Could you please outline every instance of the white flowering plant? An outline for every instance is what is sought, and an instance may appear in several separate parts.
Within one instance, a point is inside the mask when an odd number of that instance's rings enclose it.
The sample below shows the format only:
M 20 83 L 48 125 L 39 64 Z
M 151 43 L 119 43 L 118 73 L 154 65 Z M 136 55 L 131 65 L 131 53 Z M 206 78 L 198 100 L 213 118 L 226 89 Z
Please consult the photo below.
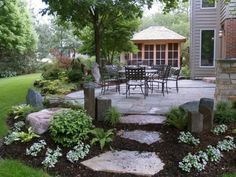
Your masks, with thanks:
M 180 143 L 184 143 L 192 145 L 196 145 L 195 146 L 199 144 L 200 142 L 200 140 L 196 138 L 189 132 L 180 132 L 180 134 L 178 138 L 178 139 Z
M 46 168 L 51 168 L 56 166 L 54 165 L 58 162 L 58 158 L 62 156 L 61 150 L 58 146 L 56 150 L 53 150 L 49 148 L 47 148 L 46 155 L 46 157 L 42 163 L 45 167 Z
M 40 140 L 38 143 L 34 143 L 29 149 L 27 147 L 26 151 L 26 155 L 30 155 L 36 157 L 40 151 L 41 152 L 44 148 L 45 150 L 46 144 L 45 140 Z
M 73 150 L 70 150 L 67 154 L 66 156 L 68 160 L 72 163 L 74 163 L 78 161 L 80 159 L 84 159 L 87 154 L 89 153 L 90 147 L 90 146 L 86 144 L 86 146 L 83 142 L 79 142 L 76 146 L 73 147 Z
M 180 167 L 183 171 L 188 172 L 190 172 L 192 168 L 193 168 L 200 172 L 200 171 L 204 170 L 206 165 L 207 165 L 208 159 L 208 157 L 206 153 L 202 151 L 199 151 L 199 152 L 193 155 L 190 152 L 187 156 L 186 155 L 180 163 L 179 161 L 179 169 Z
M 23 121 L 19 121 L 15 123 L 14 122 L 13 131 L 17 131 L 17 132 L 21 131 L 24 126 L 25 126 L 25 122 Z
M 219 149 L 217 149 L 217 148 L 210 145 L 208 146 L 207 147 L 206 152 L 210 161 L 213 162 L 219 162 L 222 156 L 223 156 Z
M 227 151 L 227 152 L 236 148 L 236 146 L 234 142 L 234 138 L 230 136 L 226 136 L 226 139 L 222 140 L 224 141 L 219 141 L 217 145 L 217 148 L 221 151 Z
M 228 129 L 227 125 L 223 124 L 219 125 L 218 125 L 213 128 L 211 132 L 216 135 L 219 135 L 225 133 Z

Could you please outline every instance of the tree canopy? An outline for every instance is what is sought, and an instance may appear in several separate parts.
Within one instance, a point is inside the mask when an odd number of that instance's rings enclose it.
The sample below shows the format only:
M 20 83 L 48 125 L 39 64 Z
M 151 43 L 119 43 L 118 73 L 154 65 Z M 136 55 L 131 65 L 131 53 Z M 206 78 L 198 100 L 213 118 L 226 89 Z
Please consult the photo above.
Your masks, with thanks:
M 118 1 L 110 0 L 55 0 L 42 0 L 49 5 L 49 9 L 45 9 L 44 13 L 55 13 L 63 21 L 70 21 L 73 25 L 79 29 L 82 29 L 87 26 L 93 30 L 94 37 L 94 48 L 96 56 L 96 60 L 99 64 L 100 58 L 102 41 L 101 39 L 102 35 L 106 32 L 106 28 L 108 23 L 113 23 L 119 19 L 123 18 L 127 20 L 132 20 L 142 16 L 142 9 L 143 5 L 151 6 L 153 0 L 120 0 Z
M 13 51 L 17 53 L 24 54 L 34 51 L 36 49 L 37 37 L 32 25 L 25 3 L 23 0 L 6 0 L 2 2 L 0 10 L 0 52 L 1 56 L 5 55 L 10 55 Z

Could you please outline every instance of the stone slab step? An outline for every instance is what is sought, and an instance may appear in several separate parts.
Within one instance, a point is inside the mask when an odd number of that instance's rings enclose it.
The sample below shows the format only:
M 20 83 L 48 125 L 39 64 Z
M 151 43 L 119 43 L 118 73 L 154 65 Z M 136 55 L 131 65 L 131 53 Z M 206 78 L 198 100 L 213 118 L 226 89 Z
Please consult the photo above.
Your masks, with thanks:
M 133 124 L 145 125 L 150 124 L 164 124 L 165 120 L 166 122 L 166 117 L 162 116 L 152 115 L 127 115 L 129 116 L 125 116 L 121 117 L 120 122 L 120 123 Z
M 91 169 L 95 171 L 111 172 L 116 173 L 127 173 L 134 174 L 140 176 L 151 176 L 157 173 L 163 169 L 164 165 L 164 164 L 155 152 L 143 152 L 141 153 L 137 151 L 129 151 L 123 150 L 121 151 L 109 151 L 93 158 L 82 162 L 81 163 Z
M 161 140 L 160 135 L 160 133 L 155 131 L 144 131 L 140 130 L 130 131 L 126 131 L 122 130 L 118 132 L 118 136 L 119 136 L 126 139 L 134 140 L 140 143 L 144 143 L 145 144 L 150 145 L 156 142 Z

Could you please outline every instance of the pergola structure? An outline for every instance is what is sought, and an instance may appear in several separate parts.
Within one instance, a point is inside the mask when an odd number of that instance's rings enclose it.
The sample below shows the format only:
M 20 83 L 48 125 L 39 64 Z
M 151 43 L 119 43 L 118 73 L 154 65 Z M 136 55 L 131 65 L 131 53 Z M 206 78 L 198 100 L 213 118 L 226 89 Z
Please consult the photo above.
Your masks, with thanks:
M 133 36 L 132 40 L 137 46 L 139 50 L 136 54 L 131 53 L 127 54 L 122 54 L 121 57 L 121 62 L 124 62 L 128 64 L 137 65 L 147 65 L 149 66 L 163 64 L 168 64 L 172 66 L 173 67 L 179 67 L 180 65 L 181 47 L 181 43 L 184 43 L 186 40 L 186 38 L 173 31 L 166 28 L 162 26 L 152 26 L 148 28 L 141 31 L 137 33 Z

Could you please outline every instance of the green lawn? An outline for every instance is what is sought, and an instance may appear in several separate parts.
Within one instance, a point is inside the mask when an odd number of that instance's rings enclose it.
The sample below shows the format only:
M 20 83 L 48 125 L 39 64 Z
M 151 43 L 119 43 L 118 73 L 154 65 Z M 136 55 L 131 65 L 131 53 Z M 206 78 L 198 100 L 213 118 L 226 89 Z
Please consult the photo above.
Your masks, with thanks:
M 229 174 L 225 174 L 221 177 L 236 177 L 236 173 L 230 173 Z
M 0 137 L 2 137 L 7 131 L 6 121 L 8 110 L 12 107 L 10 106 L 14 105 L 25 102 L 26 95 L 28 88 L 32 87 L 33 81 L 39 78 L 40 78 L 40 74 L 28 74 L 30 75 L 26 75 L 9 78 L 0 79 Z M 41 170 L 37 170 L 24 165 L 21 162 L 13 160 L 0 160 L 0 177 L 49 177 L 49 175 L 48 175 Z
M 30 75 L 26 75 L 9 78 L 0 79 L 0 137 L 2 137 L 7 131 L 6 120 L 8 111 L 11 106 L 14 105 L 25 102 L 26 95 L 28 88 L 30 88 L 32 85 L 34 80 L 40 78 L 40 74 L 28 74 Z
M 20 162 L 15 160 L 1 160 L 0 163 L 0 176 L 3 177 L 51 177 L 45 173 L 41 170 L 37 170 L 24 165 Z

